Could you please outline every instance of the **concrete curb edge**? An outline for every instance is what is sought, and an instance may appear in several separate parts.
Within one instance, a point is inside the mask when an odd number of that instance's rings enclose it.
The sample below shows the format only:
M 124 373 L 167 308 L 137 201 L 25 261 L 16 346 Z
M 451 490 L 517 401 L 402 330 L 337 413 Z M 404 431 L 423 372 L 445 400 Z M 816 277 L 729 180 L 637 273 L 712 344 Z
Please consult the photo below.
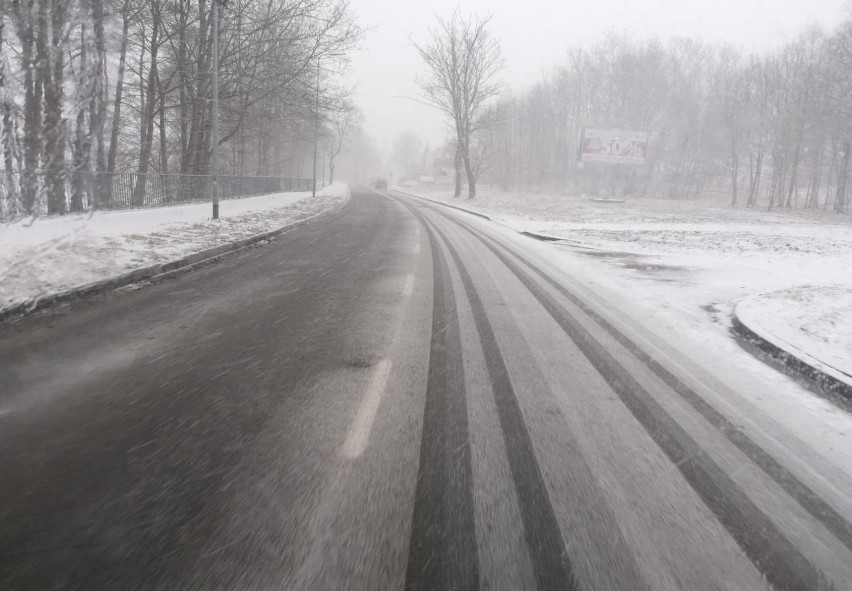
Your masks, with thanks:
M 839 396 L 852 402 L 852 384 L 845 381 L 825 371 L 816 365 L 796 355 L 753 328 L 749 326 L 738 316 L 736 306 L 731 316 L 733 330 L 764 354 L 780 363 L 820 389 L 830 394 Z

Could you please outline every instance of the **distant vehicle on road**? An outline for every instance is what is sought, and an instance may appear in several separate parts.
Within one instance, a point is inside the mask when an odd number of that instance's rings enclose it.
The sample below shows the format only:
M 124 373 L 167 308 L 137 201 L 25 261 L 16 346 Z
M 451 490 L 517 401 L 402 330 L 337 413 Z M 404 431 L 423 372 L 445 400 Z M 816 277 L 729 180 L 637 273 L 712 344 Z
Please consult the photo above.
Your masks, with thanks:
M 379 190 L 387 190 L 388 186 L 387 180 L 385 179 L 375 179 L 372 184 L 373 188 Z

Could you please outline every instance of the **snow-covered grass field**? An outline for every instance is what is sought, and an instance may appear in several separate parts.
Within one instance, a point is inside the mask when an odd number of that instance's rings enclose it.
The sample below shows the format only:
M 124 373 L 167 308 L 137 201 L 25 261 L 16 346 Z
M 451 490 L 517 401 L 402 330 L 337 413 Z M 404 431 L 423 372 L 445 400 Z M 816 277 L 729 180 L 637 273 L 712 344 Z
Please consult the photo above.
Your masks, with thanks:
M 652 199 L 627 199 L 623 203 L 594 201 L 575 197 L 504 192 L 483 188 L 475 200 L 453 199 L 449 189 L 418 187 L 404 190 L 485 214 L 515 230 L 555 237 L 572 271 L 598 284 L 605 284 L 647 309 L 649 318 L 682 333 L 691 332 L 698 341 L 714 346 L 708 334 L 730 343 L 730 318 L 734 307 L 741 299 L 766 294 L 750 304 L 750 310 L 760 310 L 762 327 L 830 366 L 849 368 L 852 357 L 852 315 L 848 314 L 852 289 L 852 216 L 825 212 L 748 210 L 704 202 Z
M 349 190 L 347 184 L 339 183 L 321 190 L 314 200 L 309 192 L 276 194 L 220 201 L 220 220 L 211 220 L 212 208 L 210 203 L 159 208 L 86 214 L 23 220 L 13 224 L 0 224 L 0 310 L 47 295 L 115 276 L 136 269 L 167 262 L 187 255 L 276 229 L 334 207 L 347 197 Z

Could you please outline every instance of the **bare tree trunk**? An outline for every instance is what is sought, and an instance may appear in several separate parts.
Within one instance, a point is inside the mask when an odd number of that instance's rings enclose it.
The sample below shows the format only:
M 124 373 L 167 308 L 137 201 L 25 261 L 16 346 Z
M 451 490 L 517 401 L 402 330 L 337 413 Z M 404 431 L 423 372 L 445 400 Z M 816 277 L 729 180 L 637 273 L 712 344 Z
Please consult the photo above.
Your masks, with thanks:
M 178 35 L 177 64 L 178 82 L 179 118 L 180 140 L 180 152 L 181 172 L 184 172 L 183 167 L 188 146 L 189 100 L 187 91 L 188 81 L 187 73 L 189 68 L 187 56 L 187 38 L 186 34 L 188 15 L 185 4 L 179 2 Z
M 831 185 L 832 175 L 834 175 L 836 171 L 837 161 L 837 146 L 835 141 L 832 141 L 831 150 L 831 159 L 827 176 L 825 197 L 824 199 L 823 208 L 827 210 L 831 201 Z
M 168 174 L 168 152 L 167 139 L 166 116 L 166 95 L 159 76 L 157 74 L 157 85 L 159 93 L 159 138 L 160 174 Z
M 134 192 L 134 205 L 141 205 L 145 202 L 146 176 L 149 170 L 150 160 L 153 144 L 155 110 L 156 106 L 156 86 L 158 66 L 157 59 L 159 47 L 160 13 L 158 2 L 153 2 L 152 7 L 152 33 L 150 43 L 150 63 L 145 98 L 145 104 L 144 117 L 145 127 L 140 150 L 138 173 L 136 185 Z
M 731 165 L 730 170 L 731 174 L 732 192 L 731 206 L 736 207 L 738 199 L 738 188 L 739 166 L 740 158 L 736 150 L 732 148 L 731 153 Z
M 790 182 L 786 198 L 785 207 L 789 208 L 793 208 L 793 198 L 798 189 L 797 180 L 798 169 L 800 157 L 800 151 L 798 148 L 794 154 Z
M 86 107 L 84 101 L 79 100 L 76 121 L 76 131 L 72 149 L 73 167 L 71 205 L 71 211 L 83 211 L 84 177 L 88 171 L 86 152 L 87 148 L 86 131 L 85 127 Z M 78 77 L 78 92 L 80 99 L 85 91 L 83 90 L 89 83 L 87 28 L 87 23 L 84 19 L 81 28 L 81 48 Z M 86 0 L 82 0 L 82 6 L 86 8 Z
M 474 199 L 476 196 L 476 179 L 471 165 L 469 149 L 469 138 L 466 138 L 462 152 L 463 161 L 468 183 L 468 199 Z
M 818 150 L 813 160 L 811 176 L 805 205 L 806 208 L 815 209 L 819 208 L 819 197 L 821 178 L 822 156 L 823 158 L 822 150 Z
M 260 137 L 258 139 L 258 145 L 257 166 L 255 174 L 258 176 L 262 176 L 265 172 L 268 166 L 269 146 L 269 136 L 265 131 L 261 131 Z
M 41 124 L 42 102 L 42 88 L 41 77 L 36 70 L 34 25 L 36 16 L 34 0 L 24 0 L 14 3 L 18 25 L 18 36 L 21 42 L 21 68 L 24 74 L 25 97 L 24 102 L 24 116 L 23 153 L 24 166 L 21 172 L 21 199 L 24 210 L 27 214 L 34 214 L 36 210 L 36 201 L 38 190 L 38 181 L 37 172 L 43 144 Z
M 455 179 L 454 197 L 460 197 L 462 190 L 462 175 L 461 171 L 462 167 L 462 157 L 461 153 L 460 142 L 457 142 L 456 150 L 454 159 Z
M 762 151 L 759 151 L 756 156 L 750 156 L 751 164 L 750 176 L 751 178 L 749 196 L 747 207 L 751 208 L 756 206 L 759 192 L 762 173 L 763 158 L 764 158 Z
M 772 157 L 772 172 L 770 196 L 768 207 L 768 211 L 772 211 L 775 205 L 776 197 L 779 193 L 783 193 L 784 181 L 785 171 L 784 173 L 785 164 L 782 158 L 778 152 L 773 152 Z
M 6 93 L 6 57 L 3 50 L 4 44 L 4 31 L 5 19 L 0 19 L 0 100 L 0 113 L 2 117 L 0 124 L 0 142 L 3 154 L 6 198 L 6 214 L 15 218 L 18 214 L 19 199 L 14 166 L 14 155 L 16 151 L 16 141 L 13 117 L 13 107 L 9 98 Z
M 199 27 L 198 54 L 196 60 L 196 70 L 198 74 L 198 80 L 195 94 L 192 101 L 191 117 L 189 123 L 189 137 L 181 168 L 183 173 L 201 174 L 206 172 L 205 167 L 206 159 L 202 153 L 206 151 L 207 140 L 205 131 L 209 125 L 210 118 L 207 114 L 211 83 L 210 76 L 210 56 L 212 48 L 212 42 L 210 9 L 205 0 L 198 0 L 199 20 Z
M 45 105 L 44 126 L 45 148 L 45 161 L 48 214 L 66 214 L 65 175 L 65 136 L 62 112 L 64 97 L 64 64 L 63 35 L 67 5 L 60 0 L 55 0 L 51 3 L 45 2 L 41 6 L 37 45 L 42 59 Z M 48 31 L 52 31 L 51 40 L 47 38 Z
M 123 88 L 126 66 L 126 60 L 128 44 L 130 20 L 129 10 L 130 6 L 130 0 L 125 0 L 122 10 L 123 21 L 119 61 L 114 99 L 109 152 L 106 169 L 110 174 L 115 171 L 119 132 L 121 127 L 121 109 L 123 94 Z M 104 197 L 105 201 L 102 205 L 108 204 L 112 194 L 106 193 Z
M 245 149 L 245 140 L 243 127 L 241 127 L 238 132 L 237 138 L 237 142 L 235 142 L 235 158 L 237 174 L 241 176 L 245 175 L 245 162 L 246 158 Z
M 850 157 L 850 141 L 845 141 L 843 148 L 843 155 L 838 172 L 838 182 L 835 202 L 834 205 L 834 212 L 843 213 L 846 209 L 847 191 L 848 173 Z
M 95 159 L 94 168 L 97 174 L 96 183 L 89 183 L 89 207 L 95 206 L 103 197 L 107 183 L 104 173 L 107 167 L 106 158 L 105 132 L 107 109 L 106 52 L 106 46 L 104 26 L 104 0 L 88 0 L 92 7 L 93 28 L 95 45 L 92 94 L 89 111 L 90 115 L 90 126 L 89 133 L 95 146 Z

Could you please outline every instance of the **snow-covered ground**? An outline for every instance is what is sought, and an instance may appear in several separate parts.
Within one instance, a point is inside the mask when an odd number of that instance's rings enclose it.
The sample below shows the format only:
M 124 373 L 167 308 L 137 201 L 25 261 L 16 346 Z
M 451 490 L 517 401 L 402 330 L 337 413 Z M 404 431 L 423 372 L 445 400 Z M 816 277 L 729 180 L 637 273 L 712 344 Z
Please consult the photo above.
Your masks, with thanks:
M 749 304 L 749 311 L 758 305 L 767 307 L 760 315 L 763 323 L 790 343 L 829 365 L 852 366 L 852 317 L 848 313 L 852 283 L 852 217 L 820 212 L 770 212 L 718 207 L 686 200 L 636 199 L 623 202 L 604 202 L 565 196 L 539 195 L 483 190 L 475 200 L 453 199 L 449 191 L 422 188 L 405 190 L 485 214 L 513 229 L 560 239 L 558 244 L 579 255 L 574 265 L 585 259 L 596 273 L 603 271 L 629 282 L 629 289 L 644 301 L 671 310 L 672 321 L 696 327 L 709 323 L 729 328 L 732 309 L 744 297 L 771 293 Z
M 319 191 L 315 200 L 309 192 L 276 194 L 220 201 L 220 220 L 212 221 L 210 203 L 158 208 L 76 215 L 22 221 L 11 224 L 0 224 L 0 310 L 47 295 L 115 276 L 136 269 L 167 262 L 189 254 L 273 230 L 333 207 L 348 197 L 349 190 L 347 184 L 339 183 Z
M 448 189 L 405 188 L 405 191 L 489 215 L 493 219 L 513 229 L 558 238 L 557 247 L 567 255 L 571 271 L 598 283 L 608 283 L 648 309 L 648 315 L 674 331 L 691 331 L 697 340 L 712 348 L 722 342 L 730 344 L 730 317 L 736 303 L 749 296 L 748 311 L 764 308 L 759 315 L 766 328 L 829 366 L 852 367 L 852 315 L 848 314 L 852 289 L 852 217 L 824 212 L 755 211 L 684 200 L 636 199 L 619 202 L 602 202 L 574 197 L 503 192 L 483 189 L 475 200 L 453 199 Z
M 504 226 L 495 230 L 553 276 L 574 287 L 595 309 L 662 363 L 673 368 L 714 407 L 771 454 L 782 459 L 804 480 L 816 482 L 834 505 L 852 510 L 847 492 L 852 484 L 852 414 L 805 389 L 800 383 L 746 352 L 731 334 L 731 314 L 735 304 L 747 296 L 809 284 L 827 290 L 852 287 L 852 221 L 842 216 L 769 214 L 708 207 L 698 203 L 659 201 L 616 203 L 597 203 L 574 198 L 510 195 L 485 190 L 473 201 L 451 198 L 449 193 L 408 188 L 404 190 L 485 214 Z M 543 233 L 565 238 L 555 243 L 529 239 L 516 231 Z M 841 315 L 848 309 L 848 302 L 837 302 Z M 822 336 L 831 322 L 820 322 Z M 473 225 L 487 222 L 471 217 Z M 838 331 L 831 338 L 844 338 Z

